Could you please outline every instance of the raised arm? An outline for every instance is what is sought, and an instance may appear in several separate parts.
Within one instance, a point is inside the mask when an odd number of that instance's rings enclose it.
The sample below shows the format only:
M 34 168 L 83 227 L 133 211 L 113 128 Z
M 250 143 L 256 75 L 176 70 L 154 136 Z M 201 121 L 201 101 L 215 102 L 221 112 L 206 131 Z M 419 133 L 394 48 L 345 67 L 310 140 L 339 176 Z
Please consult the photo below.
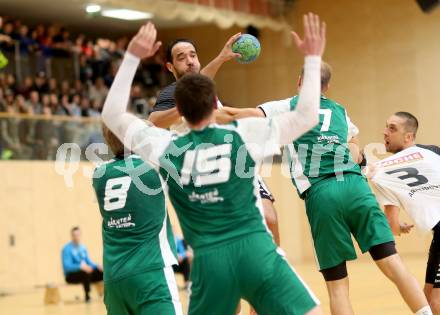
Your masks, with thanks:
M 131 41 L 129 45 L 126 53 L 105 101 L 102 113 L 102 117 L 103 121 L 107 126 L 124 144 L 129 149 L 142 156 L 146 160 L 157 163 L 153 156 L 160 154 L 161 148 L 167 146 L 171 138 L 171 134 L 167 131 L 159 128 L 154 127 L 150 124 L 127 112 L 127 106 L 129 98 L 131 85 L 141 58 L 147 58 L 153 56 L 162 43 L 156 41 L 156 36 L 157 32 L 153 24 L 149 23 L 141 27 L 141 28 Z
M 319 110 L 321 86 L 320 81 L 320 77 L 321 57 L 325 49 L 326 37 L 326 27 L 325 22 L 321 24 L 318 16 L 310 13 L 304 16 L 304 39 L 300 38 L 297 33 L 292 32 L 295 43 L 299 51 L 305 56 L 304 75 L 303 84 L 300 90 L 296 110 L 282 115 L 275 116 L 273 119 L 278 126 L 280 144 L 288 144 L 312 128 L 319 123 Z
M 240 57 L 241 55 L 232 51 L 232 46 L 235 41 L 241 36 L 241 33 L 237 33 L 229 38 L 225 45 L 221 51 L 218 56 L 217 56 L 200 71 L 200 73 L 212 79 L 213 79 L 222 65 L 226 62 L 234 58 Z

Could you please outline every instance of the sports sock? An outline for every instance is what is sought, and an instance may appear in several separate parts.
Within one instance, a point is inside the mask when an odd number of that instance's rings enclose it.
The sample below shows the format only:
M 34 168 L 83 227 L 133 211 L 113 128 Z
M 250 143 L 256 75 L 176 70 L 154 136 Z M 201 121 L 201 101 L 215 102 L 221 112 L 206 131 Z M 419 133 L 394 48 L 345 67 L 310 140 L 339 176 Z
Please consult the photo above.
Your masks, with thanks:
M 418 315 L 433 315 L 432 311 L 431 310 L 430 306 L 426 306 L 416 312 L 415 314 Z

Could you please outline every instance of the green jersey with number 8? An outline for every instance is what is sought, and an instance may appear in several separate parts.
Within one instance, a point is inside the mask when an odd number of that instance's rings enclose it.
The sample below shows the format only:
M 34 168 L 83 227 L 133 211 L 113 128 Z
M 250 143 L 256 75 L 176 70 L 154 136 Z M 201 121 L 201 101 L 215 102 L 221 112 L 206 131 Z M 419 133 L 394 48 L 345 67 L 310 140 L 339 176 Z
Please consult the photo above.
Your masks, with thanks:
M 144 272 L 162 268 L 177 264 L 174 238 L 167 213 L 165 199 L 160 178 L 158 172 L 148 164 L 135 155 L 131 155 L 125 158 L 117 157 L 97 168 L 94 173 L 93 186 L 95 190 L 101 214 L 103 219 L 102 226 L 102 234 L 104 246 L 104 282 L 113 281 Z
M 357 127 L 352 123 L 347 115 L 345 108 L 336 102 L 321 95 L 320 107 L 319 111 L 320 115 L 320 120 L 318 125 L 289 145 L 285 146 L 291 172 L 292 180 L 298 191 L 300 196 L 304 197 L 304 193 L 314 184 L 325 178 L 335 176 L 341 175 L 345 173 L 354 173 L 361 174 L 360 167 L 354 163 L 351 157 L 348 145 L 348 141 L 358 133 Z M 284 100 L 268 102 L 261 105 L 259 107 L 267 117 L 272 117 L 295 109 L 298 101 L 298 96 Z

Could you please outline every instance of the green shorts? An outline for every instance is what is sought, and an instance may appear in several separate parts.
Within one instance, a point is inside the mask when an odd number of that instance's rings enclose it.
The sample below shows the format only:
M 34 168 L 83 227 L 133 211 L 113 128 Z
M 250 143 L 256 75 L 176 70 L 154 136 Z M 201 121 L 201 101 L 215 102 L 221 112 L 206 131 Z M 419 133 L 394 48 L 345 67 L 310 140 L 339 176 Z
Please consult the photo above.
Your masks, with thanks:
M 311 229 L 316 255 L 320 270 L 331 268 L 349 260 L 353 260 L 357 258 L 351 235 L 353 235 L 363 253 L 367 252 L 372 246 L 395 241 L 386 218 L 380 207 L 365 178 L 356 174 L 344 174 L 344 181 L 338 181 L 333 177 L 320 181 L 311 187 L 306 196 L 306 210 Z
M 104 301 L 109 315 L 182 315 L 182 307 L 179 299 L 179 295 L 172 267 L 167 267 L 163 269 L 159 269 L 131 276 L 123 279 L 105 283 L 104 294 Z
M 200 250 L 195 250 L 195 254 L 191 276 L 192 283 L 188 315 L 235 315 L 240 298 L 247 300 L 255 309 L 259 315 L 303 315 L 317 306 L 319 302 L 289 265 L 283 255 L 278 252 L 271 236 L 267 233 L 256 233 L 225 244 L 212 248 Z

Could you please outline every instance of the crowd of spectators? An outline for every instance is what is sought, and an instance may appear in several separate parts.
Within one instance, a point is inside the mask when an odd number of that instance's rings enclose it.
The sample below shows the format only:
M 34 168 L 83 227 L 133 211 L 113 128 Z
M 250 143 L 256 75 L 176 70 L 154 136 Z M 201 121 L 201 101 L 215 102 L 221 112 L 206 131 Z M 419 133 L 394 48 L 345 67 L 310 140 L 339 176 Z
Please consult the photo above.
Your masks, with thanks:
M 26 114 L 26 118 L 19 116 L 15 118 L 0 118 L 0 157 L 7 158 L 40 159 L 54 159 L 57 146 L 67 142 L 75 142 L 83 146 L 98 139 L 94 133 L 100 133 L 99 124 L 86 123 L 94 126 L 93 130 L 84 127 L 84 120 L 74 120 L 79 117 L 98 118 L 108 91 L 124 54 L 128 39 L 123 38 L 113 41 L 106 39 L 89 39 L 81 33 L 72 41 L 69 31 L 55 25 L 46 26 L 40 25 L 30 28 L 19 20 L 13 20 L 5 18 L 2 27 L 0 21 L 0 51 L 4 52 L 13 51 L 15 43 L 19 43 L 21 60 L 29 54 L 36 54 L 43 58 L 71 58 L 75 54 L 79 62 L 79 75 L 75 80 L 73 75 L 64 79 L 48 77 L 43 66 L 37 73 L 29 73 L 19 83 L 15 74 L 10 71 L 0 71 L 0 112 L 15 114 Z M 129 107 L 134 113 L 146 117 L 155 102 L 155 96 L 160 86 L 164 84 L 164 70 L 159 56 L 154 60 L 147 62 L 137 74 Z M 72 120 L 51 119 L 52 116 L 71 116 Z M 28 119 L 36 115 L 43 115 L 46 119 Z

